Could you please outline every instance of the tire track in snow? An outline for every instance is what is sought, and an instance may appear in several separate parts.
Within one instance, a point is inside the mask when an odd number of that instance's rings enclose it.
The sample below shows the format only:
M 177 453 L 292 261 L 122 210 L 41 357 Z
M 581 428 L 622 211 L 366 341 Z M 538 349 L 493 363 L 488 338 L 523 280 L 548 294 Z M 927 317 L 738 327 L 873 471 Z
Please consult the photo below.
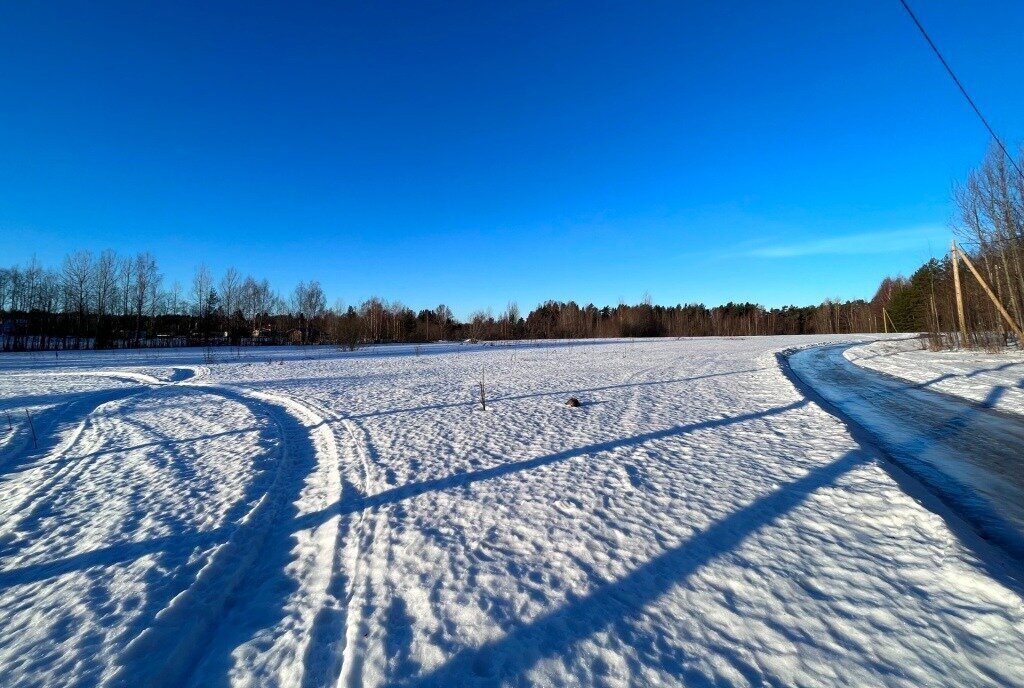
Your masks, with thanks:
M 326 419 L 312 405 L 287 396 L 246 390 L 227 385 L 195 384 L 196 390 L 216 394 L 247 406 L 253 413 L 263 410 L 277 425 L 281 442 L 277 471 L 269 488 L 240 523 L 227 542 L 216 550 L 193 583 L 156 616 L 154 623 L 130 643 L 112 685 L 158 685 L 207 684 L 204 668 L 210 666 L 223 681 L 223 669 L 234 680 L 256 684 L 290 683 L 302 676 L 316 617 L 330 600 L 335 549 L 343 535 L 339 532 L 341 496 L 340 459 L 337 443 Z M 259 651 L 254 662 L 229 666 L 240 648 L 250 641 L 259 642 Z M 252 628 L 249 619 L 274 611 L 281 618 L 269 628 Z M 297 589 L 278 601 L 266 599 L 267 589 L 278 590 L 293 586 Z
M 303 495 L 307 514 L 334 508 L 335 515 L 313 529 L 316 535 L 306 543 L 299 555 L 301 572 L 296 576 L 301 586 L 305 586 L 306 610 L 326 608 L 323 597 L 335 592 L 332 560 L 345 535 L 338 527 L 341 492 L 340 461 L 337 444 L 323 417 L 309 405 L 289 397 L 238 390 L 228 386 L 197 383 L 210 372 L 205 366 L 177 367 L 169 382 L 131 371 L 89 371 L 80 374 L 139 382 L 145 387 L 119 391 L 88 409 L 68 438 L 40 459 L 39 464 L 54 467 L 41 486 L 30 493 L 14 508 L 23 517 L 0 533 L 4 537 L 34 515 L 26 511 L 34 504 L 46 505 L 47 498 L 78 476 L 86 474 L 101 447 L 105 420 L 94 416 L 109 404 L 171 385 L 193 386 L 199 391 L 216 394 L 246 405 L 252 413 L 262 408 L 275 423 L 282 443 L 276 476 L 265 494 L 242 519 L 229 540 L 215 550 L 190 587 L 176 596 L 155 618 L 155 623 L 131 642 L 112 681 L 112 685 L 178 685 L 203 656 L 203 652 L 232 593 L 242 596 L 239 587 L 255 559 L 283 504 L 295 478 L 305 478 L 288 474 L 296 455 L 308 452 L 317 458 L 314 464 L 328 467 L 319 484 L 306 485 Z M 59 410 L 51 426 L 67 422 L 67 406 Z M 60 461 L 76 448 L 83 461 Z M 299 613 L 299 619 L 314 619 L 315 613 Z M 296 426 L 304 437 L 296 441 Z M 322 583 L 323 591 L 317 596 L 317 583 Z M 83 438 L 91 442 L 81 449 Z M 313 633 L 299 633 L 309 639 Z
M 115 402 L 105 402 L 93 410 L 75 429 L 73 433 L 59 449 L 41 460 L 45 469 L 47 463 L 53 467 L 34 488 L 26 492 L 10 511 L 11 518 L 0 530 L 0 542 L 10 542 L 12 547 L 3 551 L 4 556 L 12 555 L 31 543 L 19 535 L 25 525 L 37 517 L 53 500 L 55 495 L 64 487 L 89 471 L 96 462 L 103 435 L 103 430 L 110 424 L 101 416 L 93 417 L 101 408 Z M 77 456 L 67 456 L 71 449 L 80 449 Z
M 19 425 L 13 434 L 20 435 L 20 440 L 16 446 L 14 436 L 0 449 L 4 453 L 0 458 L 0 468 L 19 457 L 33 459 L 37 462 L 45 461 L 71 449 L 83 429 L 84 421 L 104 405 L 146 391 L 144 387 L 97 391 L 83 399 L 78 399 L 53 406 L 43 411 L 33 414 L 32 421 L 40 448 L 34 448 L 25 455 L 21 454 L 29 447 L 31 435 L 27 423 Z M 69 432 L 67 426 L 74 426 Z M 61 440 L 62 435 L 67 437 Z
M 244 591 L 258 567 L 256 563 L 264 542 L 274 529 L 289 526 L 280 522 L 280 518 L 297 483 L 307 476 L 295 473 L 301 458 L 316 458 L 317 448 L 311 432 L 319 420 L 294 401 L 268 394 L 248 392 L 223 385 L 193 384 L 196 390 L 221 396 L 244 405 L 254 414 L 264 412 L 276 425 L 280 442 L 277 466 L 273 480 L 259 500 L 239 522 L 228 540 L 217 548 L 197 575 L 193 584 L 173 598 L 167 607 L 156 614 L 154 622 L 129 644 L 111 684 L 127 686 L 141 685 L 176 686 L 184 684 L 202 660 L 218 634 L 224 631 L 231 618 L 228 607 L 245 607 L 246 601 Z
M 317 462 L 319 486 L 307 485 L 305 514 L 314 515 L 323 524 L 312 526 L 306 556 L 299 559 L 307 564 L 294 574 L 301 588 L 292 604 L 293 627 L 301 629 L 295 651 L 290 655 L 295 667 L 289 674 L 302 678 L 303 685 L 323 685 L 326 681 L 317 681 L 310 668 L 328 676 L 337 672 L 334 647 L 330 640 L 339 634 L 333 631 L 343 621 L 345 577 L 337 562 L 349 529 L 349 520 L 342 515 L 342 504 L 348 499 L 358 497 L 358 493 L 351 482 L 345 478 L 344 441 L 334 426 L 337 416 L 328 409 L 308 399 L 299 400 L 291 396 L 271 395 L 277 400 L 306 416 L 315 429 L 319 445 L 323 450 Z
M 96 377 L 120 380 L 156 387 L 195 381 L 209 375 L 209 370 L 208 366 L 192 365 L 171 366 L 172 373 L 168 379 L 164 380 L 152 375 L 135 371 L 118 369 L 102 370 L 58 371 L 47 373 L 32 373 L 36 376 L 45 375 L 53 377 L 69 376 L 74 377 Z
M 313 687 L 348 681 L 347 677 L 359 669 L 359 642 L 365 633 L 364 622 L 366 607 L 370 605 L 365 561 L 375 546 L 387 539 L 382 536 L 381 518 L 373 513 L 355 507 L 377 485 L 372 468 L 372 450 L 368 436 L 362 427 L 320 404 L 307 400 L 305 402 L 317 410 L 328 422 L 339 446 L 343 447 L 345 460 L 337 464 L 342 487 L 342 497 L 336 505 L 339 521 L 333 553 L 331 576 L 323 603 L 314 620 L 304 661 L 303 686 Z
M 392 546 L 389 530 L 388 514 L 379 510 L 377 506 L 361 506 L 363 499 L 389 487 L 381 479 L 375 467 L 375 453 L 367 431 L 357 422 L 306 398 L 304 403 L 316 410 L 331 426 L 345 459 L 338 464 L 343 496 L 337 505 L 338 521 L 331 578 L 323 603 L 314 620 L 304 662 L 303 687 L 331 685 L 361 686 L 363 665 L 371 615 L 391 593 L 378 578 L 388 571 Z
M 206 376 L 210 370 L 203 366 L 183 366 L 173 368 L 174 372 L 168 382 L 152 376 L 136 372 L 119 370 L 37 373 L 15 375 L 15 377 L 95 377 L 137 383 L 140 387 L 111 390 L 100 390 L 86 394 L 85 398 L 79 398 L 55 405 L 47 410 L 33 415 L 33 423 L 38 437 L 45 440 L 53 435 L 55 427 L 68 424 L 74 418 L 85 418 L 94 413 L 104 404 L 119 400 L 169 384 L 176 384 Z M 14 436 L 0 447 L 5 456 L 0 456 L 0 467 L 11 460 L 27 447 L 30 435 L 24 424 L 14 431 L 13 435 L 21 435 L 21 441 L 17 447 L 13 446 Z M 69 450 L 72 444 L 68 443 L 62 449 L 52 448 L 49 453 Z M 83 413 L 73 414 L 72 411 L 83 406 L 88 409 Z M 3 404 L 18 400 L 14 398 L 2 400 Z M 75 432 L 81 432 L 80 426 Z
M 179 384 L 209 374 L 209 369 L 202 366 L 175 367 L 174 382 L 164 382 L 152 376 L 132 371 L 112 370 L 107 371 L 55 372 L 51 376 L 70 375 L 124 380 L 140 383 L 140 387 L 97 392 L 83 400 L 78 400 L 56 407 L 48 421 L 36 430 L 46 444 L 54 444 L 51 449 L 29 454 L 29 458 L 39 454 L 27 471 L 37 467 L 43 474 L 37 486 L 26 493 L 5 512 L 12 517 L 0 530 L 0 543 L 6 542 L 37 510 L 32 507 L 43 501 L 70 480 L 86 473 L 96 461 L 102 434 L 93 427 L 107 423 L 99 414 L 107 407 L 138 395 L 148 393 L 165 386 Z M 68 459 L 68 455 L 77 448 L 84 435 L 89 442 L 79 460 Z M 75 428 L 62 440 L 54 436 L 66 434 L 59 427 L 72 424 Z M 1 467 L 21 452 L 13 450 L 0 463 Z M 84 406 L 84 412 L 74 412 Z
M 346 598 L 346 636 L 344 642 L 341 670 L 337 680 L 339 686 L 361 686 L 363 662 L 370 629 L 368 621 L 374 610 L 384 608 L 381 600 L 391 595 L 380 579 L 390 570 L 392 544 L 388 524 L 389 514 L 376 505 L 369 505 L 359 509 L 350 509 L 351 516 L 358 524 L 359 535 L 346 543 L 344 556 L 348 567 L 352 572 Z M 354 420 L 344 418 L 343 423 L 349 433 L 354 450 L 358 455 L 363 474 L 364 496 L 370 497 L 383 489 L 381 482 L 374 477 L 372 444 L 366 430 Z
M 55 445 L 50 449 L 32 453 L 27 456 L 39 455 L 26 470 L 39 469 L 42 474 L 40 482 L 5 511 L 11 518 L 0 530 L 0 543 L 10 540 L 22 525 L 36 514 L 35 505 L 42 502 L 70 480 L 86 473 L 96 461 L 101 434 L 94 429 L 95 424 L 106 422 L 97 417 L 105 408 L 131 397 L 150 392 L 168 384 L 152 376 L 130 371 L 113 370 L 109 371 L 87 371 L 72 373 L 52 373 L 53 376 L 68 375 L 109 378 L 139 383 L 143 386 L 112 391 L 99 391 L 83 400 L 74 401 L 58 407 L 50 415 L 49 420 L 37 430 L 47 444 Z M 91 439 L 79 460 L 67 457 L 78 445 L 83 436 Z M 209 371 L 196 367 L 191 369 L 192 375 L 181 381 Z M 21 452 L 12 451 L 0 464 L 5 464 Z M 67 433 L 60 428 L 74 423 L 74 429 Z M 65 434 L 66 438 L 62 440 L 54 436 Z M 84 412 L 76 412 L 81 406 L 85 408 Z

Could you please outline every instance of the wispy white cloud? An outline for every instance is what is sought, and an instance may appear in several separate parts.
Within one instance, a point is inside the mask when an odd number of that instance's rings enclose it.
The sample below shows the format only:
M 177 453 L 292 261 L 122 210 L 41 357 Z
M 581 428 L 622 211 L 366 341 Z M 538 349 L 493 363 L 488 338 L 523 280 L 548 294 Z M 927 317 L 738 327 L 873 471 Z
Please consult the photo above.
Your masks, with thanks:
M 843 236 L 822 238 L 793 243 L 769 245 L 748 249 L 742 253 L 747 256 L 772 259 L 824 255 L 848 255 L 892 253 L 927 248 L 930 241 L 934 249 L 938 242 L 944 242 L 949 233 L 948 229 L 934 226 L 926 226 L 899 230 L 868 232 Z

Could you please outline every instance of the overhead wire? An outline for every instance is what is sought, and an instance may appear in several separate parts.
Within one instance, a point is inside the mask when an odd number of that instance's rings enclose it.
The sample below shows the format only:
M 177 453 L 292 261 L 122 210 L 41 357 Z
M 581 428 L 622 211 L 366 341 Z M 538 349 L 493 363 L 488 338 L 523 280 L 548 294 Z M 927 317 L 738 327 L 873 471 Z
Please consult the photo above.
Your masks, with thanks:
M 916 26 L 957 87 L 1008 161 L 1020 176 L 1024 179 L 1024 172 L 1005 146 L 1003 142 L 966 89 L 922 24 L 906 0 L 899 0 L 901 4 Z

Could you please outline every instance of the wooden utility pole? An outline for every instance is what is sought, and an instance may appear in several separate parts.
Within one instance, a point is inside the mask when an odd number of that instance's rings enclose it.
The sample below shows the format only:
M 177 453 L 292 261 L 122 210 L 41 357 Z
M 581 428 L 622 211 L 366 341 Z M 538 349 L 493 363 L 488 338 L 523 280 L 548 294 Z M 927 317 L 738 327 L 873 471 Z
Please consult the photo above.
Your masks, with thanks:
M 953 267 L 954 285 L 958 319 L 958 323 L 961 340 L 961 346 L 967 346 L 968 342 L 960 278 L 959 269 L 959 250 L 954 239 L 951 244 L 951 252 Z
M 1016 335 L 1018 344 L 1018 348 L 1024 348 L 1024 333 L 1018 325 L 1009 314 L 992 291 L 965 253 L 959 252 L 960 256 L 971 272 L 978 281 L 1003 318 Z M 958 250 L 956 248 L 954 242 L 954 250 Z
M 887 309 L 883 308 L 883 325 L 887 324 L 886 323 L 886 319 L 888 319 L 888 325 L 891 325 L 894 332 L 898 332 L 898 329 L 893 321 L 891 317 L 887 312 Z M 885 332 L 888 333 L 888 327 L 886 327 Z

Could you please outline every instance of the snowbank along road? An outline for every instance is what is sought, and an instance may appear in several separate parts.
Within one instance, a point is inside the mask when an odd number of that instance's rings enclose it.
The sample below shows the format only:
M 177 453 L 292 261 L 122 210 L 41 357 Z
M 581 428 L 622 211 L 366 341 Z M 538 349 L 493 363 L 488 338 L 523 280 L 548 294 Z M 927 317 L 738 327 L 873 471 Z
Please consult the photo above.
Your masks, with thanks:
M 355 352 L 297 348 L 218 351 L 211 363 L 193 351 L 0 357 L 0 409 L 12 412 L 0 443 L 0 685 L 488 686 L 493 685 L 1010 685 L 1024 683 L 1024 614 L 1017 562 L 972 532 L 953 511 L 851 436 L 845 424 L 800 393 L 777 364 L 777 351 L 817 341 L 809 338 L 743 338 L 498 346 L 384 347 Z M 474 401 L 482 371 L 488 380 L 486 412 Z M 570 395 L 584 402 L 577 410 L 563 405 Z

